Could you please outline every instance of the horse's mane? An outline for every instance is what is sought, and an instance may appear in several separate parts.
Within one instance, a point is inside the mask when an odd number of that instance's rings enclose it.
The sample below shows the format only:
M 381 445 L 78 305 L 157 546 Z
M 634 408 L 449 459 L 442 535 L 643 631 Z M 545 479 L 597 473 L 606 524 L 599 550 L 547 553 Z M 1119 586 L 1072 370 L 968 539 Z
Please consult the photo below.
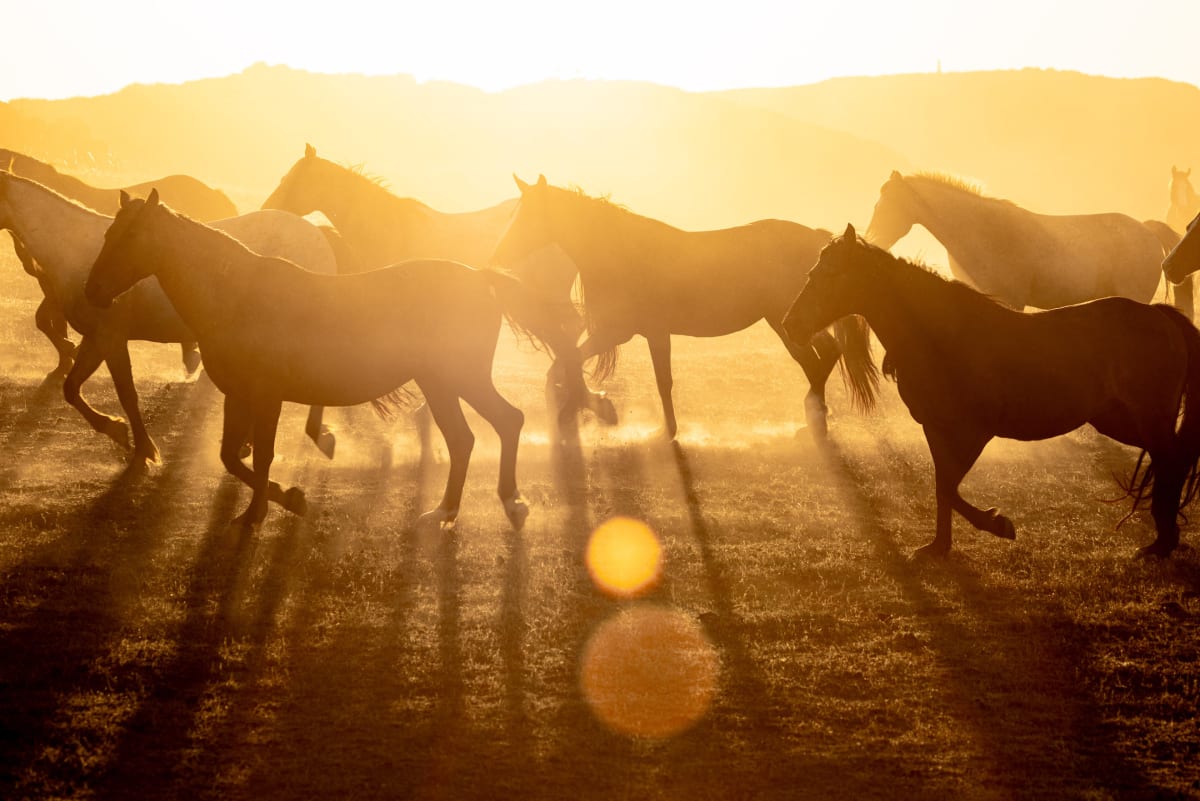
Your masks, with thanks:
M 955 189 L 985 200 L 1015 206 L 1012 201 L 987 195 L 983 191 L 981 184 L 961 177 L 946 173 L 933 171 L 920 171 L 913 174 L 909 177 L 923 179 L 951 189 Z
M 912 260 L 898 257 L 861 239 L 861 243 L 871 248 L 877 260 L 889 259 L 894 265 L 893 269 L 905 279 L 926 285 L 933 291 L 943 291 L 951 293 L 956 299 L 969 303 L 981 301 L 988 305 L 1004 306 L 991 296 L 960 280 L 946 277 L 934 268 L 919 260 Z
M 39 188 L 61 200 L 67 204 L 78 208 L 91 214 L 112 219 L 110 215 L 106 215 L 82 202 L 64 194 L 49 186 L 33 178 L 27 176 L 9 172 L 4 168 L 4 173 L 7 179 L 14 180 L 28 184 L 32 184 L 35 188 Z
M 345 174 L 357 178 L 360 186 L 369 190 L 384 202 L 425 215 L 432 214 L 435 210 L 416 198 L 399 196 L 389 188 L 387 181 L 382 177 L 368 171 L 363 163 L 353 164 L 341 164 L 330 161 L 328 163 L 338 168 Z

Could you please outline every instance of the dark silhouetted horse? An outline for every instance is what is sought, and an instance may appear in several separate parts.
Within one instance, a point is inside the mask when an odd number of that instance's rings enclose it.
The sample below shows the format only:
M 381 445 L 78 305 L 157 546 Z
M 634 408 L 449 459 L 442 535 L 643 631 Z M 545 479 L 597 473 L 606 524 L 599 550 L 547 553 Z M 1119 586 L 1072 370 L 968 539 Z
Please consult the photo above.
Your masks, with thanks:
M 977 528 L 1008 539 L 1016 536 L 1012 522 L 994 509 L 981 510 L 966 502 L 957 491 L 961 481 L 993 436 L 1030 441 L 1057 436 L 1089 423 L 1107 437 L 1143 449 L 1128 487 L 1136 505 L 1148 490 L 1158 538 L 1139 553 L 1166 557 L 1178 546 L 1178 510 L 1194 497 L 1200 446 L 1200 333 L 1177 309 L 1112 297 L 1034 314 L 1014 311 L 962 283 L 950 281 L 862 241 L 851 227 L 824 249 L 782 324 L 799 341 L 845 314 L 863 314 L 885 348 L 902 399 L 924 430 L 934 462 L 937 505 L 936 536 L 921 552 L 945 555 L 951 547 L 951 511 L 957 511 Z

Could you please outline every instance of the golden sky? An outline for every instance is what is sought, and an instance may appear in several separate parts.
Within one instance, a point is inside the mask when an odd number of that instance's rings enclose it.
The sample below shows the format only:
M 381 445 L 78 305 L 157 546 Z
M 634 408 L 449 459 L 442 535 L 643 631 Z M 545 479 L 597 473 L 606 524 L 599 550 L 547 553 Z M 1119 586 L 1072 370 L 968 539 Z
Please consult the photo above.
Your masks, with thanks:
M 21 97 L 60 97 L 108 93 L 131 83 L 175 82 L 235 73 L 254 63 L 283 64 L 319 72 L 403 73 L 496 89 L 557 77 L 640 79 L 697 90 L 807 83 L 838 76 L 917 72 L 958 71 L 1036 67 L 1066 69 L 1117 77 L 1160 77 L 1200 83 L 1200 62 L 1192 48 L 1200 28 L 1200 7 L 1195 3 L 1151 1 L 1134 4 L 1095 0 L 1010 0 L 998 4 L 967 0 L 850 0 L 819 5 L 797 0 L 741 0 L 737 2 L 622 0 L 583 3 L 572 0 L 394 0 L 340 0 L 334 3 L 214 0 L 205 3 L 156 0 L 30 0 L 6 4 L 0 53 L 0 101 Z

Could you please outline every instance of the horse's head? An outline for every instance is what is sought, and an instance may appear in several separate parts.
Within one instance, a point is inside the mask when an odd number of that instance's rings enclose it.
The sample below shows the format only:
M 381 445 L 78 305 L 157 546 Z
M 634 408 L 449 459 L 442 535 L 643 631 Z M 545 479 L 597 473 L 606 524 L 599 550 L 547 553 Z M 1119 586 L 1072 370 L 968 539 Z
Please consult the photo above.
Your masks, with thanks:
M 327 183 L 324 178 L 329 169 L 333 167 L 332 163 L 317 156 L 315 148 L 310 144 L 306 144 L 304 156 L 295 163 L 262 205 L 262 209 L 275 209 L 287 211 L 302 216 L 316 211 Z
M 514 179 L 520 191 L 521 197 L 513 216 L 492 257 L 491 262 L 504 266 L 514 265 L 530 254 L 552 243 L 553 239 L 549 217 L 549 196 L 552 189 L 548 184 L 544 175 L 539 175 L 538 181 L 531 185 L 514 175 Z
M 1181 282 L 1200 267 L 1200 230 L 1200 213 L 1188 223 L 1185 235 L 1165 258 L 1162 263 L 1163 272 L 1166 278 L 1174 283 Z
M 90 271 L 84 290 L 85 297 L 92 305 L 104 308 L 110 306 L 115 298 L 151 273 L 152 260 L 137 258 L 137 248 L 143 244 L 147 235 L 143 225 L 139 225 L 142 217 L 157 208 L 159 200 L 157 190 L 153 188 L 146 199 L 133 199 L 123 189 L 120 194 L 120 207 L 116 216 L 106 232 L 104 243 Z
M 1190 210 L 1196 201 L 1196 194 L 1190 183 L 1190 167 L 1185 170 L 1179 170 L 1172 164 L 1171 173 L 1171 179 L 1169 185 L 1169 193 L 1171 205 L 1181 209 Z
M 845 316 L 864 313 L 860 300 L 868 293 L 873 273 L 871 266 L 874 260 L 869 257 L 874 248 L 859 239 L 852 225 L 848 225 L 842 237 L 834 238 L 821 252 L 817 262 L 810 271 L 806 285 L 795 299 L 783 320 L 784 330 L 794 342 L 807 343 L 814 334 Z
M 899 172 L 893 171 L 887 182 L 883 184 L 865 235 L 866 240 L 884 249 L 888 249 L 908 233 L 914 223 L 911 207 L 914 199 L 913 190 Z

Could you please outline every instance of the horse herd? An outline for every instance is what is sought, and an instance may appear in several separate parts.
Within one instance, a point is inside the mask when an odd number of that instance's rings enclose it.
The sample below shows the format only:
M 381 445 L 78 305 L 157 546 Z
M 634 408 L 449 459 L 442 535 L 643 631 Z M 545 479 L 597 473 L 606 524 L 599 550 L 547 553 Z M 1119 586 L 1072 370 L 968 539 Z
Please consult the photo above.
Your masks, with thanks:
M 766 320 L 809 381 L 805 415 L 817 439 L 826 437 L 825 381 L 840 360 L 853 403 L 870 408 L 880 380 L 870 347 L 872 330 L 886 351 L 882 368 L 925 433 L 935 465 L 936 535 L 921 552 L 944 555 L 951 546 L 951 512 L 1000 537 L 1016 536 L 1008 517 L 966 503 L 957 488 L 991 437 L 1042 440 L 1090 423 L 1103 434 L 1142 450 L 1127 487 L 1136 505 L 1149 493 L 1157 538 L 1139 553 L 1167 557 L 1179 543 L 1178 510 L 1196 495 L 1200 442 L 1200 335 L 1191 322 L 1190 273 L 1200 266 L 1200 238 L 1193 218 L 1182 238 L 1169 225 L 1115 214 L 1040 216 L 945 176 L 892 174 L 883 186 L 864 239 L 849 225 L 841 236 L 778 219 L 714 231 L 687 232 L 575 190 L 516 179 L 520 197 L 477 212 L 447 215 L 393 193 L 358 171 L 327 161 L 308 146 L 259 211 L 238 216 L 225 196 L 188 177 L 174 176 L 123 190 L 98 190 L 23 155 L 0 150 L 0 228 L 10 231 L 18 257 L 44 291 L 35 320 L 57 350 L 65 397 L 99 431 L 130 450 L 135 464 L 159 461 L 159 452 L 141 418 L 127 345 L 130 339 L 179 343 L 189 373 L 202 363 L 225 398 L 221 458 L 228 471 L 253 489 L 240 522 L 254 529 L 263 522 L 270 501 L 303 515 L 305 494 L 269 480 L 282 402 L 310 405 L 306 433 L 332 458 L 337 438 L 322 422 L 322 407 L 371 403 L 384 412 L 403 401 L 405 384 L 415 382 L 448 447 L 449 474 L 441 503 L 421 518 L 451 529 L 456 521 L 474 438 L 460 404 L 464 399 L 497 431 L 501 444 L 498 493 L 510 522 L 519 530 L 528 513 L 516 480 L 517 447 L 524 416 L 493 385 L 492 366 L 502 318 L 551 353 L 548 381 L 564 423 L 586 408 L 608 423 L 617 421 L 613 402 L 587 385 L 582 365 L 594 358 L 599 379 L 614 369 L 616 347 L 641 334 L 648 345 L 669 439 L 676 433 L 671 364 L 671 336 L 721 336 Z M 887 253 L 915 225 L 924 226 L 946 246 L 955 282 Z M 82 396 L 81 386 L 102 362 L 107 364 L 128 422 L 95 411 Z M 1188 174 L 1172 169 L 1172 215 L 1193 214 Z M 1151 303 L 1165 272 L 1184 311 Z M 317 210 L 333 224 L 319 229 L 303 217 Z M 69 341 L 67 323 L 82 336 L 77 347 Z

